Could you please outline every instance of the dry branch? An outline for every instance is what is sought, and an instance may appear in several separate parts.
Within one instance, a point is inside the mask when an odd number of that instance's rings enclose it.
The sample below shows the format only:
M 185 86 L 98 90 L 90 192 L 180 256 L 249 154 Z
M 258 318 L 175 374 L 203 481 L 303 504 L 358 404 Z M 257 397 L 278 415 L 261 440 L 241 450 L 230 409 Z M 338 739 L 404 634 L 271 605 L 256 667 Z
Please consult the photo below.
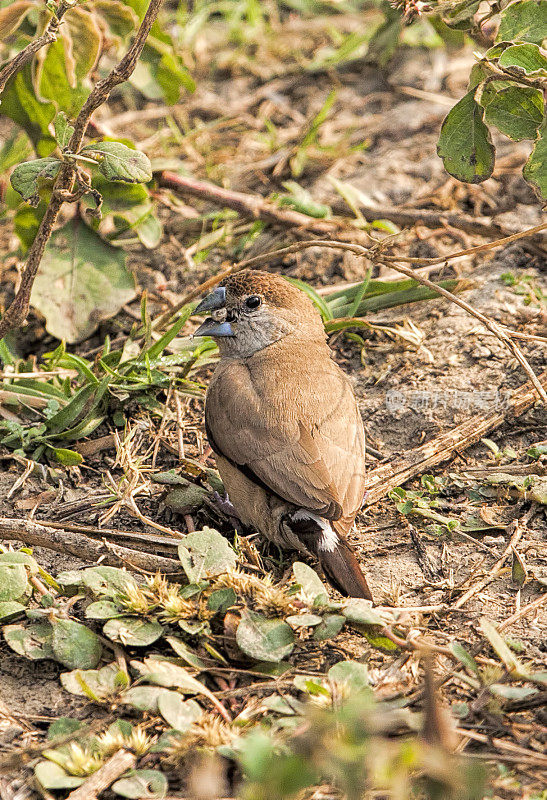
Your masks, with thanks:
M 28 313 L 32 288 L 41 260 L 59 214 L 66 197 L 72 193 L 76 168 L 72 162 L 64 161 L 53 189 L 53 193 L 29 252 L 26 264 L 22 274 L 20 286 L 13 301 L 0 320 L 0 340 L 10 331 L 23 323 Z M 77 153 L 80 149 L 92 115 L 109 97 L 114 88 L 128 79 L 132 73 L 140 56 L 151 28 L 158 14 L 162 0 L 150 0 L 148 7 L 134 40 L 126 54 L 107 76 L 95 85 L 79 113 L 74 124 L 74 131 L 67 147 L 68 152 Z
M 68 796 L 67 800 L 94 800 L 127 770 L 136 768 L 136 756 L 129 751 L 121 749 L 117 752 L 98 770 L 94 773 L 79 787 L 71 792 Z
M 162 171 L 157 177 L 160 184 L 178 193 L 194 196 L 221 206 L 231 208 L 242 214 L 291 227 L 297 226 L 319 234 L 329 233 L 346 226 L 339 220 L 318 220 L 296 211 L 280 208 L 259 195 L 228 190 L 210 182 L 198 180 L 167 171 Z M 359 204 L 359 210 L 367 221 L 386 219 L 402 226 L 412 226 L 418 223 L 433 229 L 449 226 L 469 233 L 485 236 L 500 236 L 512 240 L 499 225 L 456 214 L 445 214 L 428 210 L 402 209 L 390 207 Z M 330 204 L 333 210 L 345 217 L 348 209 L 347 203 L 341 199 Z M 532 236 L 547 226 L 543 225 L 536 230 L 532 229 L 528 235 Z
M 102 564 L 119 567 L 130 567 L 151 572 L 161 571 L 171 574 L 180 574 L 182 570 L 180 563 L 173 559 L 158 556 L 113 544 L 93 539 L 81 534 L 65 530 L 61 530 L 30 520 L 6 518 L 0 518 L 0 540 L 21 541 L 28 545 L 39 546 L 61 553 L 71 555 L 96 564 L 100 558 Z
M 438 212 L 429 210 L 415 209 L 401 209 L 392 207 L 369 205 L 358 202 L 357 207 L 367 221 L 373 221 L 379 219 L 386 219 L 400 226 L 409 226 L 420 224 L 432 229 L 442 228 L 448 226 L 458 229 L 470 234 L 475 234 L 483 236 L 499 236 L 504 234 L 504 229 L 498 224 L 491 222 L 486 222 L 459 214 Z M 334 212 L 343 214 L 347 213 L 348 206 L 341 198 L 330 205 Z
M 430 468 L 450 459 L 460 451 L 475 443 L 488 433 L 497 428 L 508 418 L 514 419 L 526 412 L 536 401 L 536 392 L 529 382 L 516 389 L 505 408 L 489 416 L 475 415 L 465 422 L 453 429 L 412 450 L 400 458 L 369 471 L 366 479 L 367 491 L 364 503 L 368 506 L 376 502 L 390 490 Z M 547 387 L 547 371 L 540 374 L 538 379 L 544 387 Z
M 457 609 L 462 607 L 468 600 L 479 592 L 493 580 L 497 577 L 504 565 L 506 560 L 516 547 L 526 528 L 526 526 L 536 510 L 535 506 L 532 506 L 522 519 L 516 519 L 512 524 L 513 532 L 510 540 L 500 557 L 486 575 L 468 589 L 455 603 L 452 607 Z
M 228 190 L 211 183 L 198 180 L 163 170 L 157 177 L 160 185 L 182 194 L 194 196 L 234 210 L 244 215 L 259 219 L 292 227 L 298 227 L 317 234 L 324 235 L 344 227 L 341 223 L 333 220 L 320 220 L 290 209 L 282 209 L 273 203 L 265 200 L 262 196 Z

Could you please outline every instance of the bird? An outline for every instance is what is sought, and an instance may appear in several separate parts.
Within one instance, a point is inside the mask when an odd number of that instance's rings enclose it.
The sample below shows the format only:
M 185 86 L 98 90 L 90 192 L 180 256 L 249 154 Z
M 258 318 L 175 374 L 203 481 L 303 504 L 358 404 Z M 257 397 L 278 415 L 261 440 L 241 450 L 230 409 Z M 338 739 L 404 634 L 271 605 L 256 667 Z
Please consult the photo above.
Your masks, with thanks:
M 211 313 L 193 334 L 212 337 L 218 346 L 219 358 L 207 390 L 205 404 L 205 428 L 228 498 L 242 524 L 258 532 L 281 548 L 315 556 L 330 584 L 346 597 L 373 599 L 365 576 L 347 538 L 362 504 L 365 488 L 365 442 L 363 422 L 349 378 L 333 360 L 320 314 L 306 293 L 280 275 L 246 268 L 229 276 L 199 303 L 193 313 Z

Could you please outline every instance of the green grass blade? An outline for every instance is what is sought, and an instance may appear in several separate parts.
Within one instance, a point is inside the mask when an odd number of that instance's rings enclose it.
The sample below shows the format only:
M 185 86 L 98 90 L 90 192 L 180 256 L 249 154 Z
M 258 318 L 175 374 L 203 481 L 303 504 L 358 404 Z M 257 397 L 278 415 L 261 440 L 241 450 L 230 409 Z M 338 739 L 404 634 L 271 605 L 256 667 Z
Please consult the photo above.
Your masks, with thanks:
M 332 318 L 332 315 L 328 305 L 322 297 L 307 283 L 298 279 L 285 276 L 285 279 L 290 283 L 299 288 L 307 294 L 318 309 L 324 321 L 325 322 Z

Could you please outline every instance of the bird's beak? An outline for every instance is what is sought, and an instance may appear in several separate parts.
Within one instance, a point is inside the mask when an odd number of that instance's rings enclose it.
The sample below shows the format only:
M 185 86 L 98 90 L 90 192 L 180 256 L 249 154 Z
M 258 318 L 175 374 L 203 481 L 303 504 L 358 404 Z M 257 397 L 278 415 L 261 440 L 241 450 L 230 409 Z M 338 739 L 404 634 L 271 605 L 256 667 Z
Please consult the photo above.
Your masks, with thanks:
M 234 331 L 230 322 L 217 320 L 210 316 L 194 333 L 193 336 L 231 337 L 235 335 Z M 226 291 L 225 287 L 217 287 L 203 300 L 198 305 L 194 311 L 196 314 L 212 311 L 219 311 L 225 308 L 226 296 Z
M 226 299 L 226 291 L 225 287 L 221 286 L 216 288 L 200 302 L 193 312 L 197 314 L 221 309 L 225 307 Z

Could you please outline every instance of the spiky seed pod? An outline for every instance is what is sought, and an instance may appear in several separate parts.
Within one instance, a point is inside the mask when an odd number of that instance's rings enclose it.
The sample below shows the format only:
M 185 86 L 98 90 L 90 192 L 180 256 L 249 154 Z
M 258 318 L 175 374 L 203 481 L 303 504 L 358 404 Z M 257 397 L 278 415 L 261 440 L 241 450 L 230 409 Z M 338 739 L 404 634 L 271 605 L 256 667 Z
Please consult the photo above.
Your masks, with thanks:
M 221 588 L 232 588 L 238 596 L 242 596 L 252 605 L 255 610 L 262 611 L 269 615 L 285 615 L 293 613 L 297 610 L 294 600 L 289 596 L 284 588 L 274 585 L 272 577 L 268 575 L 261 577 L 245 573 L 239 569 L 235 568 L 228 571 L 216 579 L 213 590 Z
M 230 726 L 215 714 L 209 713 L 203 716 L 199 723 L 195 723 L 186 733 L 171 739 L 171 743 L 167 751 L 167 755 L 170 762 L 175 764 L 185 759 L 192 752 L 203 750 L 213 750 L 222 745 L 230 745 L 238 734 Z

